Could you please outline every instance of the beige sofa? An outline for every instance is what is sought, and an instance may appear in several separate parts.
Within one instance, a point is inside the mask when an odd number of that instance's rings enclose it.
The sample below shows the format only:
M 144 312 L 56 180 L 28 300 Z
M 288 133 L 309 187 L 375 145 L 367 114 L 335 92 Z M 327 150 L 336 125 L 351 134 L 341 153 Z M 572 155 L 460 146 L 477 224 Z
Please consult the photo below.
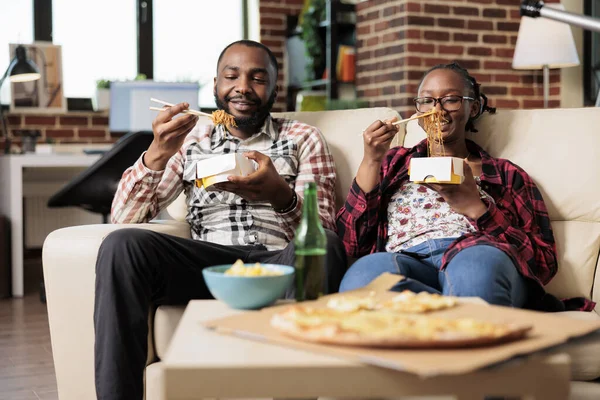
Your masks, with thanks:
M 600 236 L 600 108 L 581 109 L 500 111 L 497 115 L 484 115 L 477 124 L 479 132 L 472 137 L 493 155 L 510 159 L 523 167 L 535 180 L 542 190 L 551 216 L 557 244 L 560 265 L 559 273 L 546 289 L 560 297 L 586 296 L 600 303 L 600 273 L 596 273 L 599 264 Z M 52 344 L 60 400 L 91 399 L 95 397 L 93 371 L 93 332 L 94 266 L 98 247 L 107 234 L 124 225 L 92 225 L 60 229 L 49 235 L 44 244 L 43 261 Z M 322 130 L 332 150 L 338 171 L 338 206 L 342 203 L 362 156 L 362 139 L 357 135 L 374 120 L 397 116 L 395 111 L 383 108 L 311 113 L 283 114 L 315 125 Z M 183 309 L 175 307 L 160 307 L 154 315 L 150 331 L 152 337 L 146 377 L 147 399 L 161 399 L 161 361 Z M 566 346 L 574 362 L 573 381 L 590 381 L 600 377 L 600 346 L 594 339 L 575 346 Z M 136 227 L 164 232 L 189 238 L 189 226 L 183 222 L 138 224 Z M 572 398 L 585 399 L 600 398 L 600 383 L 573 382 Z M 423 138 L 423 131 L 412 122 L 397 138 L 398 142 L 410 147 Z M 181 197 L 169 207 L 169 215 L 181 222 L 186 212 Z M 568 316 L 579 318 L 600 318 L 596 312 L 588 313 L 570 312 Z

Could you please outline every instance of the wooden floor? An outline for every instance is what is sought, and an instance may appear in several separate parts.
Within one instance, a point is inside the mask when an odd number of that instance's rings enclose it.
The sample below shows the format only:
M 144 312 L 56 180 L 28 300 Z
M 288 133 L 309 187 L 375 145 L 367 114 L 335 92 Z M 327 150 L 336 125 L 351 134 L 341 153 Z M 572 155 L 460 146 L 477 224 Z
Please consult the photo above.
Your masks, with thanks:
M 0 400 L 54 400 L 58 399 L 46 307 L 39 299 L 39 286 L 41 275 L 41 262 L 39 258 L 27 260 L 25 267 L 25 297 L 20 299 L 0 299 Z

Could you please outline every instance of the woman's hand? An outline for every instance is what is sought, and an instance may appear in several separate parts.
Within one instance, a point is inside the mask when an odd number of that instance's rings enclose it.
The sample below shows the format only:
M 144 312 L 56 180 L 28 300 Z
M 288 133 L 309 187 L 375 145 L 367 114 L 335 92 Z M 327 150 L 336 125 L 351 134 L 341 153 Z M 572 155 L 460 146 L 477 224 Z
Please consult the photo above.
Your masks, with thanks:
M 398 127 L 391 124 L 397 119 L 394 118 L 383 122 L 379 120 L 372 123 L 368 128 L 363 131 L 364 149 L 364 156 L 356 176 L 356 181 L 360 188 L 365 192 L 370 192 L 379 183 L 380 179 L 379 175 L 382 161 L 386 153 L 390 148 L 391 143 L 398 131 Z
M 468 163 L 464 162 L 463 170 L 465 178 L 463 182 L 459 185 L 447 184 L 427 184 L 427 186 L 439 193 L 453 210 L 470 218 L 476 220 L 484 214 L 488 209 L 481 199 L 480 194 L 471 169 Z
M 363 132 L 364 148 L 364 161 L 371 162 L 381 163 L 385 154 L 390 148 L 391 143 L 399 130 L 398 126 L 391 124 L 397 119 L 395 118 L 389 120 L 383 121 L 378 120 L 374 122 Z

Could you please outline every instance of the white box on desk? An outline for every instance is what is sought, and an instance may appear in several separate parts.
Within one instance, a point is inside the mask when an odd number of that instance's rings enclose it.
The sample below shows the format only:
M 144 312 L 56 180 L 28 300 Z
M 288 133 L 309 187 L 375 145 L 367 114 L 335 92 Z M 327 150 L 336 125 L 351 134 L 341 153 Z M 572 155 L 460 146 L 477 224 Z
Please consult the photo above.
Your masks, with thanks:
M 191 109 L 197 110 L 199 106 L 199 93 L 200 87 L 197 82 L 155 82 L 151 80 L 138 81 L 111 82 L 110 94 L 109 130 L 119 132 L 152 131 L 152 123 L 158 113 L 149 109 L 150 104 L 150 98 L 154 97 L 173 104 L 187 102 Z

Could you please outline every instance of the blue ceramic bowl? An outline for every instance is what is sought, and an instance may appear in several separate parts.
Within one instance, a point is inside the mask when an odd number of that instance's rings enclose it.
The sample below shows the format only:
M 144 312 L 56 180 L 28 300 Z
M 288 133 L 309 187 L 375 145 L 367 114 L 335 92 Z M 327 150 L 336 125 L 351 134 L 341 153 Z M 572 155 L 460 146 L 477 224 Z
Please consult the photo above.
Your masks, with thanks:
M 232 308 L 239 309 L 255 309 L 267 306 L 273 303 L 284 295 L 287 288 L 293 284 L 294 272 L 294 267 L 274 264 L 261 264 L 262 267 L 273 270 L 281 271 L 282 275 L 249 277 L 225 275 L 224 272 L 232 266 L 230 265 L 223 265 L 208 267 L 203 270 L 204 279 L 209 290 L 214 298 L 222 301 Z M 246 267 L 251 267 L 256 264 L 245 264 Z

